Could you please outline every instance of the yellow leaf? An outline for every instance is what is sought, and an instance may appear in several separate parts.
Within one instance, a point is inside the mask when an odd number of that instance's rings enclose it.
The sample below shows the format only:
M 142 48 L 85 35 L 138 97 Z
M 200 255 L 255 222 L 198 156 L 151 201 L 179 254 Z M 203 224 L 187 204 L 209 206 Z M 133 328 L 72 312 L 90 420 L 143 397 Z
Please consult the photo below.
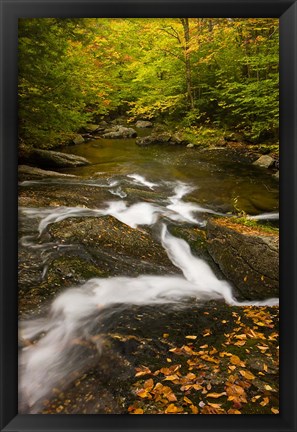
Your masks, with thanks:
M 179 379 L 178 375 L 174 374 L 173 375 L 165 376 L 167 377 L 163 380 L 167 380 L 172 381 L 177 380 Z
M 216 398 L 222 397 L 222 396 L 226 395 L 226 392 L 218 393 L 212 392 L 214 393 L 211 393 L 207 394 L 207 397 Z
M 190 405 L 190 407 L 192 411 L 193 414 L 198 414 L 198 408 L 196 406 L 192 405 Z
M 229 414 L 241 414 L 241 412 L 240 411 L 236 409 L 231 409 L 231 408 L 226 412 Z
M 255 377 L 250 371 L 244 370 L 240 370 L 239 373 L 245 378 L 249 380 L 251 380 L 255 379 Z
M 271 391 L 275 391 L 274 390 L 270 385 L 264 385 L 265 390 Z
M 238 356 L 234 355 L 233 354 L 230 358 L 230 362 L 234 365 L 240 365 L 241 367 L 245 367 L 244 361 L 243 363 Z
M 206 344 L 199 347 L 202 349 L 204 349 L 208 347 L 208 344 Z
M 208 402 L 208 405 L 214 408 L 220 408 L 222 404 L 220 404 L 212 403 Z
M 188 339 L 192 339 L 193 340 L 197 339 L 197 336 L 193 335 L 187 335 L 186 338 Z
M 268 397 L 264 397 L 263 401 L 260 402 L 261 407 L 262 406 L 266 406 L 269 402 L 269 398 Z
M 271 411 L 275 414 L 279 414 L 279 410 L 276 408 L 271 408 Z
M 137 396 L 142 397 L 140 398 L 144 398 L 148 397 L 151 398 L 150 394 L 149 394 L 148 390 L 144 389 L 140 389 L 140 390 L 136 392 Z
M 239 346 L 244 346 L 246 342 L 247 341 L 241 340 L 240 340 L 235 343 L 234 344 L 234 345 Z
M 151 371 L 148 367 L 144 366 L 140 366 L 139 368 L 136 368 L 137 374 L 136 372 L 135 377 L 138 377 L 152 373 L 151 372 Z
M 173 361 L 169 358 L 166 358 L 166 360 L 169 364 L 170 363 Z
M 143 414 L 144 413 L 143 409 L 139 408 L 138 408 L 135 410 L 134 411 L 132 414 Z
M 147 389 L 152 389 L 154 385 L 154 382 L 152 378 L 149 379 L 144 382 L 144 388 Z
M 193 404 L 191 400 L 185 396 L 183 397 L 185 398 L 183 398 L 185 402 L 189 404 Z
M 175 406 L 174 404 L 171 404 L 166 408 L 165 413 L 173 413 L 182 412 L 183 410 L 183 408 Z
M 169 336 L 169 334 L 168 333 L 164 333 L 163 336 L 163 338 L 168 338 Z

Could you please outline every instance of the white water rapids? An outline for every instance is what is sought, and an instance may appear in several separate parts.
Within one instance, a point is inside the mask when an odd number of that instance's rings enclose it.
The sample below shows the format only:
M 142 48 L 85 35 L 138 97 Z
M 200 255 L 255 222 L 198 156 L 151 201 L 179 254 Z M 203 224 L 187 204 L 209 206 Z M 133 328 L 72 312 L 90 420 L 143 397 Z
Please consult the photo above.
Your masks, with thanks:
M 158 223 L 161 228 L 160 241 L 172 263 L 183 272 L 183 276 L 167 276 L 144 275 L 137 277 L 124 277 L 94 278 L 82 285 L 65 290 L 51 303 L 47 316 L 40 319 L 20 322 L 20 339 L 35 342 L 23 348 L 19 359 L 20 373 L 19 387 L 21 401 L 26 401 L 30 408 L 31 413 L 38 412 L 38 403 L 51 393 L 52 389 L 57 386 L 63 387 L 73 380 L 73 374 L 82 367 L 82 361 L 73 348 L 73 341 L 81 339 L 91 340 L 91 330 L 94 322 L 112 315 L 119 308 L 131 305 L 173 304 L 186 308 L 185 300 L 190 298 L 199 300 L 222 299 L 230 305 L 278 305 L 278 299 L 271 299 L 261 302 L 237 302 L 233 296 L 231 286 L 227 281 L 219 280 L 206 262 L 194 256 L 187 242 L 170 234 L 164 222 L 164 218 L 180 222 L 203 225 L 205 220 L 196 218 L 198 213 L 216 213 L 193 203 L 184 202 L 183 197 L 193 188 L 178 182 L 174 188 L 174 194 L 162 205 L 143 202 L 129 205 L 123 200 L 107 202 L 103 209 L 90 209 L 81 207 L 31 208 L 22 208 L 21 213 L 25 218 L 38 220 L 38 230 L 39 236 L 46 230 L 47 226 L 67 218 L 111 215 L 133 228 L 143 225 L 152 225 Z M 147 181 L 140 176 L 134 175 L 133 180 L 151 189 L 157 185 Z M 96 339 L 95 343 L 99 354 L 102 348 L 101 339 Z M 26 236 L 21 241 L 24 246 L 30 247 L 30 242 Z

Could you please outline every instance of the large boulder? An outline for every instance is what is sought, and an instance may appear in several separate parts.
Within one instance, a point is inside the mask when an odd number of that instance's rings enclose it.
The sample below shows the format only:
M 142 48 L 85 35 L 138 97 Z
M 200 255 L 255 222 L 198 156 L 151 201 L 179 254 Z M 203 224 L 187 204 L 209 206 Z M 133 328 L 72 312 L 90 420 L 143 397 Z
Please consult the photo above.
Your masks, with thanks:
M 26 162 L 37 166 L 43 168 L 55 168 L 74 167 L 88 165 L 89 161 L 83 157 L 71 154 L 48 150 L 38 149 L 33 149 L 26 157 L 27 161 Z
M 149 121 L 143 120 L 138 120 L 135 125 L 138 128 L 149 128 L 153 126 L 153 123 Z
M 137 132 L 132 128 L 128 128 L 123 126 L 117 125 L 116 125 L 109 129 L 106 129 L 104 134 L 102 136 L 103 138 L 112 139 L 119 139 L 132 138 L 137 136 Z
M 267 155 L 262 155 L 261 157 L 256 160 L 253 164 L 254 165 L 265 168 L 267 168 L 267 169 L 274 166 L 275 165 L 275 161 L 271 156 Z
M 222 218 L 209 220 L 207 226 L 207 247 L 210 254 L 228 280 L 231 281 L 246 299 L 264 299 L 272 297 L 278 297 L 279 289 L 279 238 L 277 233 L 262 230 L 255 228 L 251 228 L 231 221 L 227 219 Z
M 172 134 L 168 132 L 164 132 L 160 133 L 154 133 L 148 136 L 144 137 L 138 137 L 136 140 L 136 144 L 143 147 L 153 145 L 163 144 L 176 145 L 187 145 L 189 142 L 183 139 L 180 135 L 176 134 Z

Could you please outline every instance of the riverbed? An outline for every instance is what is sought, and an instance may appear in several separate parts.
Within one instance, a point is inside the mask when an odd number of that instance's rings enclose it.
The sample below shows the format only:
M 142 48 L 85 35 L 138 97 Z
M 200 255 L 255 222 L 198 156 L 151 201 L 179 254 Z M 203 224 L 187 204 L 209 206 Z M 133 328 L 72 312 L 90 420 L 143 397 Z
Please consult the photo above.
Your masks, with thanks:
M 24 413 L 132 413 L 145 408 L 134 403 L 137 398 L 133 385 L 136 369 L 145 363 L 151 372 L 175 361 L 169 350 L 190 342 L 189 348 L 193 351 L 208 338 L 209 351 L 222 349 L 226 332 L 224 325 L 228 323 L 230 334 L 239 317 L 245 322 L 246 338 L 258 323 L 247 313 L 253 307 L 267 314 L 265 319 L 271 322 L 263 338 L 268 341 L 277 326 L 277 299 L 249 302 L 237 298 L 236 288 L 225 279 L 204 248 L 204 229 L 209 217 L 234 215 L 242 212 L 252 216 L 266 214 L 275 216 L 278 211 L 278 182 L 266 170 L 253 166 L 249 157 L 231 148 L 198 149 L 175 146 L 155 146 L 142 148 L 135 145 L 135 139 L 108 140 L 98 139 L 80 145 L 65 147 L 60 150 L 82 156 L 91 161 L 89 166 L 60 170 L 77 177 L 70 178 L 33 180 L 28 178 L 20 182 L 19 252 L 20 372 L 20 411 Z M 272 396 L 259 413 L 270 413 L 276 407 L 276 341 L 274 336 L 263 355 L 270 353 L 274 361 L 260 370 L 265 376 L 264 384 L 273 389 Z M 202 374 L 199 379 L 206 380 L 211 387 L 223 390 L 227 372 L 221 372 L 221 382 Z M 199 244 L 193 251 L 182 231 L 189 230 Z M 206 406 L 205 396 L 195 391 L 195 405 Z M 256 404 L 243 402 L 245 413 L 257 413 Z M 184 414 L 188 412 L 182 404 L 182 391 L 175 396 Z M 259 394 L 259 386 L 251 386 L 251 399 Z M 149 405 L 148 413 L 158 412 L 159 407 Z M 249 343 L 253 358 L 258 358 Z M 192 338 L 187 340 L 188 332 Z

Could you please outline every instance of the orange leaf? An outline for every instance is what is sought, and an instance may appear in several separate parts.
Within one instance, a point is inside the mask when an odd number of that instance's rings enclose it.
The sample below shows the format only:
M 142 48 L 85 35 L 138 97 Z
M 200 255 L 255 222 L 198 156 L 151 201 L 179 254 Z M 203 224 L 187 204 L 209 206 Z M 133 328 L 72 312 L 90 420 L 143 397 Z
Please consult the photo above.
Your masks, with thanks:
M 198 408 L 196 406 L 192 405 L 190 405 L 190 407 L 192 411 L 193 414 L 198 414 Z
M 185 396 L 184 398 L 183 398 L 185 402 L 189 404 L 193 404 L 191 400 Z
M 207 394 L 207 397 L 215 398 L 219 398 L 226 395 L 226 392 L 218 393 L 212 392 L 214 393 L 211 393 Z
M 239 373 L 245 378 L 249 380 L 251 380 L 255 379 L 255 377 L 250 371 L 244 370 L 240 370 Z
M 182 412 L 183 410 L 183 408 L 175 406 L 174 404 L 171 404 L 166 408 L 165 413 L 173 413 Z
M 142 365 L 138 368 L 136 368 L 137 374 L 136 372 L 135 376 L 138 377 L 152 373 L 151 372 L 151 370 L 147 367 Z
M 132 414 L 143 414 L 144 413 L 143 409 L 139 408 L 135 410 Z
M 174 374 L 172 375 L 166 376 L 164 380 L 164 381 L 167 380 L 172 381 L 177 380 L 179 379 L 178 375 Z

